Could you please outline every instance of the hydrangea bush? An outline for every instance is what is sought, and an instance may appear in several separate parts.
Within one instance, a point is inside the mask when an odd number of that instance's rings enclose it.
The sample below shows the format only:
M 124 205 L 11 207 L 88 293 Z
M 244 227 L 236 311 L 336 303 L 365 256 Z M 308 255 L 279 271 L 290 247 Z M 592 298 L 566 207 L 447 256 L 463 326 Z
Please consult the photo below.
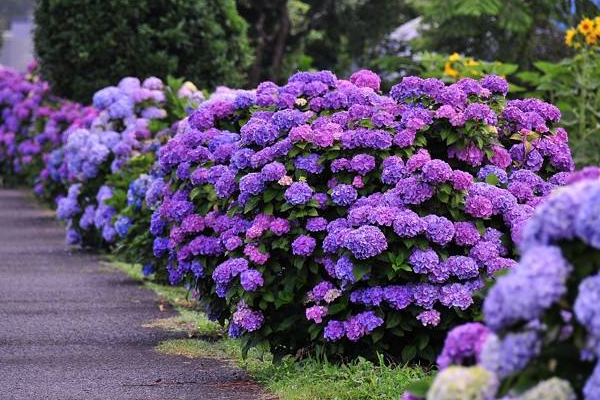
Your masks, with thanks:
M 62 150 L 65 180 L 79 190 L 70 190 L 67 196 L 58 200 L 57 216 L 67 222 L 67 239 L 70 244 L 81 244 L 85 246 L 100 247 L 102 242 L 111 243 L 115 241 L 117 233 L 112 220 L 117 211 L 106 201 L 113 197 L 113 189 L 106 185 L 107 176 L 112 173 L 117 173 L 133 156 L 151 151 L 152 138 L 161 132 L 163 126 L 152 124 L 153 121 L 164 119 L 168 113 L 163 107 L 166 100 L 162 81 L 156 78 L 148 78 L 142 84 L 137 78 L 125 78 L 115 87 L 107 87 L 94 94 L 94 107 L 100 111 L 88 129 L 79 129 L 70 133 Z
M 86 108 L 56 100 L 45 113 L 40 101 L 22 106 L 31 94 L 10 95 L 11 80 L 36 93 L 27 80 L 1 70 L 0 85 L 3 168 L 19 166 L 37 142 L 37 192 L 41 197 L 57 196 L 57 215 L 67 222 L 67 243 L 98 247 L 113 245 L 126 261 L 142 263 L 145 272 L 166 275 L 172 284 L 186 283 L 205 306 L 208 316 L 228 325 L 230 337 L 241 338 L 245 349 L 261 344 L 277 355 L 313 352 L 349 357 L 383 352 L 407 361 L 417 358 L 433 362 L 446 331 L 464 321 L 476 320 L 481 310 L 480 290 L 495 273 L 515 266 L 516 243 L 527 249 L 533 235 L 522 228 L 552 189 L 570 180 L 573 165 L 565 131 L 557 126 L 561 113 L 552 105 L 533 99 L 507 101 L 507 81 L 492 75 L 478 81 L 467 78 L 446 86 L 441 80 L 406 77 L 387 95 L 380 92 L 380 77 L 369 71 L 359 71 L 346 81 L 327 71 L 294 74 L 283 87 L 265 81 L 253 92 L 220 88 L 206 101 L 192 84 L 179 81 L 166 87 L 159 79 L 124 78 L 117 86 L 100 90 L 94 97 L 94 107 Z M 482 348 L 504 346 L 505 337 L 476 323 L 452 332 L 439 364 L 484 363 Z M 488 368 L 484 371 L 451 370 L 449 377 L 467 375 L 487 392 L 505 387 L 505 373 Z M 509 339 L 532 351 L 538 348 L 536 335 L 526 331 Z M 539 266 L 554 255 L 542 251 L 530 262 Z M 508 314 L 528 318 L 526 307 L 514 307 Z M 516 323 L 499 315 L 496 324 Z M 15 121 L 21 107 L 30 110 Z
M 60 145 L 60 135 L 62 131 L 82 118 L 89 109 L 77 104 L 57 98 L 50 93 L 48 84 L 36 75 L 36 64 L 31 64 L 27 72 L 21 74 L 9 69 L 0 67 L 0 163 L 5 183 L 12 184 L 32 184 L 42 168 L 44 155 Z
M 199 106 L 205 100 L 203 94 L 191 83 L 169 78 L 167 90 L 165 92 L 167 98 L 166 109 L 168 114 L 166 122 L 171 123 L 168 131 L 164 130 L 152 140 L 147 153 L 132 157 L 121 170 L 111 174 L 107 178 L 107 184 L 112 190 L 112 196 L 106 203 L 115 210 L 116 214 L 112 219 L 117 236 L 114 248 L 117 255 L 125 261 L 142 265 L 142 272 L 147 276 L 153 273 L 156 280 L 167 281 L 166 260 L 153 254 L 154 238 L 151 225 L 153 212 L 162 200 L 165 187 L 164 175 L 156 161 L 159 150 L 166 142 L 173 132 L 177 132 L 180 121 L 192 110 Z M 226 90 L 222 88 L 218 92 Z
M 555 127 L 561 116 L 556 107 L 535 99 L 506 101 L 507 82 L 493 75 L 479 81 L 463 79 L 449 86 L 436 79 L 405 78 L 386 96 L 379 92 L 380 77 L 369 71 L 359 71 L 346 81 L 327 71 L 296 74 L 282 87 L 266 81 L 253 92 L 242 92 L 231 98 L 208 102 L 181 124 L 180 132 L 161 149 L 159 160 L 169 191 L 153 216 L 155 254 L 168 257 L 171 282 L 186 281 L 196 288 L 210 315 L 228 323 L 231 337 L 242 337 L 245 348 L 263 343 L 278 355 L 313 349 L 348 355 L 381 351 L 402 356 L 406 362 L 416 357 L 432 360 L 444 331 L 463 320 L 472 320 L 479 311 L 477 292 L 494 273 L 515 265 L 512 239 L 519 240 L 523 224 L 553 187 L 562 184 L 573 167 L 565 131 Z
M 481 399 L 541 399 L 574 400 L 578 398 L 589 400 L 600 398 L 600 368 L 598 348 L 600 337 L 600 311 L 598 304 L 600 297 L 600 223 L 600 168 L 590 167 L 568 177 L 570 185 L 556 190 L 537 210 L 524 229 L 521 244 L 523 254 L 518 266 L 500 278 L 490 290 L 484 304 L 485 324 L 474 323 L 459 327 L 450 332 L 437 362 L 442 369 L 454 364 L 468 367 L 474 364 L 491 374 L 487 382 L 495 382 L 493 392 L 485 394 L 462 379 L 465 385 L 455 397 L 446 397 L 435 394 L 433 389 L 447 387 L 447 371 L 453 367 L 446 368 L 438 375 L 426 398 L 433 400 L 462 397 L 469 391 L 477 391 Z

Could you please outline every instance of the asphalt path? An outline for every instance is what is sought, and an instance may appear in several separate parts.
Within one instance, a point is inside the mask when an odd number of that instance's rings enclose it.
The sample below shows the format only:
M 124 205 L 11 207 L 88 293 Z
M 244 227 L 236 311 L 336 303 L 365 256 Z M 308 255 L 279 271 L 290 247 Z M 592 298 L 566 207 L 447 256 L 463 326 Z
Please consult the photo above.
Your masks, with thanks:
M 169 332 L 156 328 L 146 328 L 142 326 L 159 318 L 167 318 L 177 313 L 159 306 L 160 298 L 122 273 L 102 266 L 98 256 L 68 249 L 64 242 L 64 231 L 51 212 L 40 207 L 24 190 L 0 190 L 0 399 L 141 399 L 226 399 L 245 400 L 265 398 L 261 388 L 250 380 L 245 373 L 224 361 L 207 358 L 196 359 L 160 354 L 154 347 L 163 340 L 183 337 L 184 333 Z

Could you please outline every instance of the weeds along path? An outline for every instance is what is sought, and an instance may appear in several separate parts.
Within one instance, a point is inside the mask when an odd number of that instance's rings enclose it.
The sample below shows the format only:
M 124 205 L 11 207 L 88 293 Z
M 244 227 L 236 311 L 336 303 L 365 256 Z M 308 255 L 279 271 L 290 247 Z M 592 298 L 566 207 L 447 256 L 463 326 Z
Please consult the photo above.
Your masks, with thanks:
M 243 372 L 217 359 L 190 359 L 160 354 L 154 348 L 160 341 L 180 337 L 184 334 L 141 327 L 150 321 L 175 315 L 173 310 L 159 309 L 157 296 L 119 272 L 103 268 L 96 256 L 82 252 L 68 252 L 64 244 L 63 231 L 50 212 L 39 207 L 26 192 L 0 189 L 0 398 L 5 399 L 210 399 L 261 399 L 262 389 L 251 382 Z

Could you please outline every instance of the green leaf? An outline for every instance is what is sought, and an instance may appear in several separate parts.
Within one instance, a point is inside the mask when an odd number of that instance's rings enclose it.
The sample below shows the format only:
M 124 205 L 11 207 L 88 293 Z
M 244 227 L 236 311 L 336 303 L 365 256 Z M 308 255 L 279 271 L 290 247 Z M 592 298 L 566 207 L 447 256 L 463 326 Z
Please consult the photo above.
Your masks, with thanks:
M 499 179 L 495 174 L 491 173 L 492 174 L 488 174 L 485 179 L 486 183 L 491 184 L 489 185 L 497 186 L 499 183 Z
M 251 199 L 247 201 L 244 207 L 244 213 L 248 213 L 249 212 L 255 208 L 258 202 L 258 198 L 256 197 L 252 197 Z
M 271 292 L 267 292 L 263 295 L 263 299 L 268 302 L 274 302 L 275 298 L 274 296 Z
M 417 346 L 419 350 L 422 350 L 426 348 L 429 343 L 430 339 L 430 336 L 427 334 L 423 334 L 418 337 L 418 341 Z
M 365 275 L 371 271 L 371 266 L 367 264 L 361 263 L 354 266 L 353 273 L 354 276 L 356 281 L 360 281 Z
M 405 363 L 408 363 L 414 359 L 417 353 L 417 348 L 414 346 L 405 346 L 402 351 L 401 354 L 402 361 Z
M 395 327 L 399 325 L 401 320 L 401 316 L 400 313 L 394 313 L 392 314 L 386 318 L 386 328 L 390 329 Z
M 311 340 L 315 340 L 319 334 L 320 334 L 322 329 L 320 325 L 313 324 L 309 326 L 308 330 L 310 337 Z
M 276 190 L 272 188 L 268 188 L 263 194 L 263 201 L 266 203 L 270 203 L 277 196 L 279 192 Z
M 409 383 L 406 388 L 406 391 L 416 397 L 421 398 L 426 398 L 428 392 L 433 382 L 434 376 L 432 376 L 413 382 Z
M 382 339 L 384 335 L 385 331 L 382 329 L 377 329 L 379 330 L 375 330 L 372 334 L 371 332 L 371 337 L 373 341 L 373 343 L 376 343 Z
M 559 72 L 562 68 L 560 64 L 544 61 L 539 61 L 534 63 L 534 66 L 546 74 L 553 74 Z
M 328 315 L 334 315 L 340 312 L 345 310 L 347 307 L 347 306 L 346 302 L 340 302 L 342 303 L 337 303 L 328 307 Z
M 319 215 L 318 210 L 314 208 L 307 210 L 307 216 L 314 217 L 318 217 Z
M 264 211 L 262 212 L 269 215 L 273 215 L 273 204 L 271 203 L 269 203 L 265 205 L 262 211 Z
M 475 223 L 478 230 L 481 235 L 484 235 L 486 231 L 486 228 L 484 222 L 481 220 L 477 220 Z
M 306 259 L 299 257 L 295 257 L 293 261 L 293 266 L 297 268 L 297 269 L 301 269 L 303 267 L 305 260 Z

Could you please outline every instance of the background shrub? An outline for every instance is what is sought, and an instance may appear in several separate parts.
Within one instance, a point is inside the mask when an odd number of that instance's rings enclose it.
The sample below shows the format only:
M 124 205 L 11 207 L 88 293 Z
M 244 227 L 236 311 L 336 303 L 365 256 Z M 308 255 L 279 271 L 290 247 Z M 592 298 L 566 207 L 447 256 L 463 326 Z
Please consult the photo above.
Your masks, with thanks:
M 106 0 L 41 0 L 35 14 L 37 26 L 34 40 L 42 74 L 52 85 L 56 94 L 88 103 L 94 91 L 109 85 L 125 76 L 158 76 L 165 79 L 169 74 L 190 79 L 199 87 L 214 88 L 217 84 L 238 85 L 242 83 L 250 52 L 246 37 L 246 23 L 238 14 L 233 0 Z

